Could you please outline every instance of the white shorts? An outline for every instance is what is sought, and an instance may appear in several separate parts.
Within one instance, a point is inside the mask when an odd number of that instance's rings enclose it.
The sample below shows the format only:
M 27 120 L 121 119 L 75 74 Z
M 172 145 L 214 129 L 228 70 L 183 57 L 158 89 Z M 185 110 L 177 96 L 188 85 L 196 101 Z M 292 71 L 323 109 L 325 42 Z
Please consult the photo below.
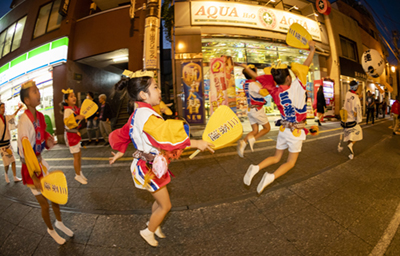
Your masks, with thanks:
M 302 144 L 302 143 L 306 136 L 304 130 L 301 130 L 301 134 L 299 137 L 295 137 L 289 128 L 285 128 L 284 132 L 280 131 L 279 132 L 277 140 L 276 149 L 283 150 L 287 149 L 288 147 L 289 152 L 294 153 L 296 153 L 301 152 Z
M 263 107 L 259 110 L 258 110 L 255 108 L 251 108 L 249 112 L 248 110 L 247 116 L 248 114 L 248 119 L 251 125 L 255 124 L 264 125 L 268 123 L 268 118 L 265 112 Z
M 16 161 L 15 160 L 13 153 L 13 150 L 10 143 L 10 145 L 6 146 L 0 148 L 0 152 L 2 157 L 3 163 L 4 166 L 8 166 L 12 163 Z
M 81 142 L 79 142 L 79 143 L 73 146 L 69 146 L 70 153 L 72 154 L 79 153 L 80 151 L 81 146 Z

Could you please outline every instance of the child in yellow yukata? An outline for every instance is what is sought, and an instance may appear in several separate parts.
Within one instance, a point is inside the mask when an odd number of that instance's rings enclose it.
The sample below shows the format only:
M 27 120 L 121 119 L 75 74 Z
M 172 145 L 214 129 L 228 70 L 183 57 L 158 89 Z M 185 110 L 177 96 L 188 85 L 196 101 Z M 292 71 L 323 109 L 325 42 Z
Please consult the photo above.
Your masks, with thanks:
M 41 153 L 45 148 L 50 149 L 55 145 L 54 139 L 46 130 L 46 125 L 44 115 L 36 110 L 36 108 L 40 103 L 40 93 L 34 81 L 28 81 L 27 83 L 22 84 L 20 93 L 21 101 L 27 106 L 27 110 L 20 116 L 18 126 L 18 147 L 20 158 L 22 165 L 21 172 L 24 185 L 28 186 L 40 205 L 43 220 L 48 228 L 47 231 L 52 238 L 59 244 L 64 244 L 66 240 L 57 234 L 51 223 L 49 211 L 49 204 L 46 198 L 41 194 L 42 188 L 40 179 L 48 174 L 49 166 L 45 160 L 41 158 Z M 73 237 L 74 233 L 62 223 L 60 208 L 58 204 L 52 202 L 52 208 L 56 218 L 55 226 L 69 237 Z M 40 170 L 32 169 L 31 165 L 27 164 L 31 161 L 30 156 L 25 157 L 25 152 L 28 147 L 32 147 L 36 157 L 39 163 Z
M 257 187 L 257 191 L 259 194 L 270 184 L 277 178 L 283 175 L 295 166 L 297 159 L 302 147 L 302 143 L 306 138 L 308 131 L 305 127 L 305 122 L 307 115 L 307 107 L 304 96 L 306 91 L 305 85 L 307 73 L 315 52 L 315 42 L 309 41 L 310 53 L 305 61 L 303 65 L 296 63 L 292 63 L 291 69 L 297 77 L 293 80 L 286 65 L 270 69 L 264 69 L 266 75 L 259 76 L 245 65 L 243 66 L 248 74 L 255 78 L 268 90 L 279 110 L 282 118 L 280 121 L 281 125 L 277 140 L 275 155 L 267 158 L 257 165 L 250 165 L 244 177 L 244 183 L 249 186 L 253 177 L 262 169 L 266 167 L 279 162 L 285 150 L 288 149 L 289 153 L 287 162 L 283 164 L 273 173 L 266 172 Z
M 179 157 L 183 150 L 187 147 L 193 147 L 202 150 L 208 149 L 213 152 L 211 148 L 212 144 L 201 140 L 190 140 L 189 135 L 189 128 L 187 124 L 180 120 L 165 120 L 152 108 L 160 103 L 160 91 L 155 82 L 151 76 L 152 72 L 147 73 L 138 71 L 138 75 L 133 73 L 130 78 L 124 78 L 114 86 L 117 91 L 123 90 L 127 90 L 130 100 L 136 102 L 137 106 L 135 110 L 123 128 L 114 131 L 110 134 L 109 139 L 111 147 L 119 152 L 113 154 L 114 156 L 110 158 L 110 164 L 112 164 L 119 158 L 123 156 L 130 142 L 132 142 L 137 150 L 133 155 L 134 159 L 131 166 L 131 171 L 134 184 L 136 188 L 148 190 L 152 194 L 155 199 L 152 209 L 152 213 L 146 229 L 140 231 L 140 236 L 152 246 L 157 246 L 158 242 L 153 235 L 155 234 L 160 238 L 166 238 L 161 230 L 160 225 L 164 218 L 171 208 L 171 204 L 169 194 L 166 186 L 171 180 L 168 165 L 171 159 L 175 159 Z
M 64 96 L 63 109 L 65 129 L 65 139 L 66 143 L 70 150 L 70 153 L 73 154 L 74 158 L 75 180 L 82 184 L 87 184 L 87 178 L 83 174 L 81 170 L 81 137 L 79 131 L 79 122 L 85 118 L 83 115 L 80 115 L 80 109 L 76 105 L 76 98 L 75 94 L 72 89 L 62 90 Z

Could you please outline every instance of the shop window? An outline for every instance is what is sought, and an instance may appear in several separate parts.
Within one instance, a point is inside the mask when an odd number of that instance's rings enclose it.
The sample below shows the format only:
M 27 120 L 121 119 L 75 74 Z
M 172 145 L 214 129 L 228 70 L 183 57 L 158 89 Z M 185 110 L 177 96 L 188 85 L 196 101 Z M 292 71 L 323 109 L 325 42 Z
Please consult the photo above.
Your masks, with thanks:
M 60 6 L 61 0 L 56 0 L 54 1 L 49 3 L 41 7 L 39 11 L 38 18 L 37 17 L 34 33 L 33 38 L 36 38 L 47 33 L 59 28 L 61 24 L 62 17 L 58 12 Z
M 15 23 L 14 23 L 5 30 L 0 34 L 0 58 L 17 49 L 20 45 L 23 32 L 26 20 L 26 16 L 21 19 Z
M 356 44 L 355 42 L 341 36 L 340 35 L 340 40 L 342 52 L 342 56 L 352 60 L 356 62 L 358 62 L 357 53 L 357 49 Z

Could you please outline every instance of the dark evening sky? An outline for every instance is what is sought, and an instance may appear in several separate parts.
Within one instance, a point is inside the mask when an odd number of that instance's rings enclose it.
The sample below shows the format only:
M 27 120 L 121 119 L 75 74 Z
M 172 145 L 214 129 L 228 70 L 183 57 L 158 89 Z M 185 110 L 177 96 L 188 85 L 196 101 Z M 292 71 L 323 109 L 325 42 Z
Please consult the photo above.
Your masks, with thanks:
M 385 38 L 393 49 L 392 31 L 395 30 L 400 31 L 400 0 L 362 0 L 358 2 L 362 4 L 373 14 L 375 18 L 377 26 L 380 31 Z M 0 18 L 9 11 L 12 0 L 0 0 Z M 396 64 L 396 59 L 392 53 L 388 58 L 388 61 L 392 64 Z M 335 2 L 334 0 L 330 0 L 331 3 Z

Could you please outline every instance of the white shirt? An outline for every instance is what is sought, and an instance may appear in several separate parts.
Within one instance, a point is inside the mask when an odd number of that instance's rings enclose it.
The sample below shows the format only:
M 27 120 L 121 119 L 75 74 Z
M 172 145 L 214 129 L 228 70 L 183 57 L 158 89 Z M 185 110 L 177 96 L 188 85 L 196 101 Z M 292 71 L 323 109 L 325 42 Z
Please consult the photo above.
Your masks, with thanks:
M 344 109 L 347 111 L 348 115 L 347 122 L 352 122 L 357 121 L 355 122 L 360 123 L 362 120 L 362 113 L 360 100 L 357 94 L 356 94 L 349 91 L 346 93 L 345 102 L 343 108 Z M 354 115 L 356 112 L 356 116 Z
M 10 140 L 10 130 L 12 130 L 16 128 L 15 125 L 15 115 L 5 115 L 5 120 L 7 123 L 7 129 L 5 132 L 4 139 L 5 140 L 3 141 Z M 2 119 L 0 121 L 0 139 L 1 139 L 3 134 L 5 125 Z

